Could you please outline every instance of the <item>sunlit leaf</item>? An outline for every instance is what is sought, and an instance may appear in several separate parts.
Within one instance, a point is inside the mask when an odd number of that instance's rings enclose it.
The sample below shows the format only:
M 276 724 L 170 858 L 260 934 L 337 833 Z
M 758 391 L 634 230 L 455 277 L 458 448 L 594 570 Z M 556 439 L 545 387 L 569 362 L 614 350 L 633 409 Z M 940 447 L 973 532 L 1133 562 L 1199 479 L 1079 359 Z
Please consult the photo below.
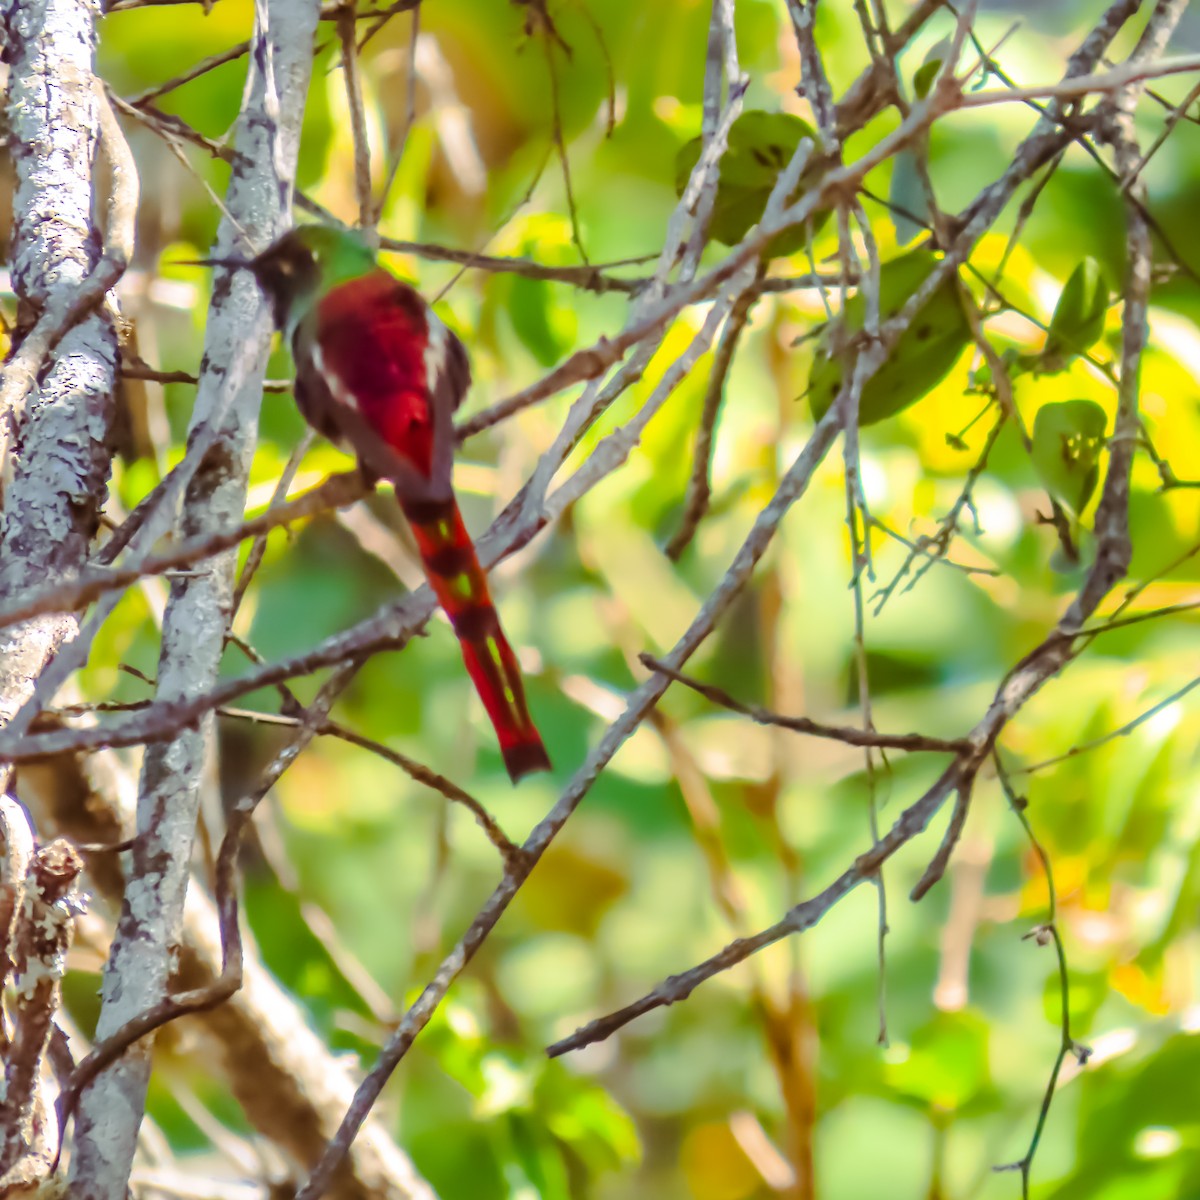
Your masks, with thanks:
M 1083 511 L 1096 486 L 1108 415 L 1093 401 L 1080 399 L 1044 405 L 1038 410 L 1032 434 L 1032 460 L 1049 493 L 1077 514 Z
M 898 1061 L 887 1063 L 885 1078 L 896 1092 L 944 1112 L 952 1112 L 963 1107 L 977 1096 L 989 1083 L 987 1026 L 979 1016 L 966 1011 L 940 1013 L 913 1034 L 905 1055 Z
M 925 99 L 939 71 L 952 48 L 951 38 L 943 38 L 932 45 L 926 53 L 921 65 L 913 75 L 913 90 L 918 99 Z
M 952 369 L 971 336 L 952 273 L 937 287 L 900 336 L 888 357 L 863 388 L 859 406 L 859 424 L 870 425 L 904 410 L 932 390 Z M 808 383 L 808 395 L 814 417 L 819 420 L 835 400 L 842 386 L 845 364 L 852 364 L 865 319 L 865 299 L 859 291 L 846 304 L 845 312 L 829 323 L 818 340 Z M 927 250 L 918 249 L 883 264 L 879 276 L 880 323 L 899 312 L 934 270 L 940 258 Z
M 730 129 L 727 148 L 720 160 L 720 177 L 708 231 L 710 237 L 727 245 L 736 245 L 760 219 L 781 171 L 786 167 L 805 138 L 815 141 L 815 132 L 808 123 L 789 114 L 747 110 L 734 123 Z M 768 256 L 788 254 L 802 248 L 829 213 L 822 210 L 806 225 L 787 230 L 773 238 L 764 253 Z M 703 138 L 696 138 L 682 146 L 676 160 L 675 179 L 676 193 L 682 195 L 703 150 Z M 799 198 L 814 175 L 811 169 L 802 174 L 796 189 L 787 199 L 790 204 Z
M 1038 368 L 1045 372 L 1061 371 L 1071 357 L 1087 351 L 1102 335 L 1110 299 L 1110 289 L 1101 265 L 1093 257 L 1086 257 L 1073 270 L 1060 295 L 1050 322 L 1047 338 L 1039 359 Z

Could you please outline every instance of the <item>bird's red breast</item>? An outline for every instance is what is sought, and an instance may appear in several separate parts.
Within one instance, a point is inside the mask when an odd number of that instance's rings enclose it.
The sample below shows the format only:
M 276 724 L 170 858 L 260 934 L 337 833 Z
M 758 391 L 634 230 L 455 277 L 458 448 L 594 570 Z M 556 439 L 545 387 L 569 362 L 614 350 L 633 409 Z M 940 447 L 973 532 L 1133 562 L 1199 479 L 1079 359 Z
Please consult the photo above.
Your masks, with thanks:
M 427 478 L 431 474 L 434 424 L 430 404 L 430 326 L 427 307 L 417 292 L 381 268 L 335 287 L 318 302 L 314 361 L 335 400 L 353 406 L 391 449 Z

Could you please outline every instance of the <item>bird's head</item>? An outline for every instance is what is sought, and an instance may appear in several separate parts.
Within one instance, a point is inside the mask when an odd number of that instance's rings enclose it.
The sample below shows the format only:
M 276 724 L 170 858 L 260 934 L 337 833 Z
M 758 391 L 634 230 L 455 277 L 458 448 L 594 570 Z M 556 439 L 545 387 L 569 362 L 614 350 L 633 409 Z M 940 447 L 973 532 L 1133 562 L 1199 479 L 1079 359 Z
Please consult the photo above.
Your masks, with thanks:
M 203 260 L 205 264 L 250 270 L 271 303 L 275 325 L 287 332 L 299 317 L 328 289 L 368 273 L 376 266 L 375 254 L 358 232 L 328 225 L 299 226 L 278 239 L 259 255 L 250 259 L 230 258 Z

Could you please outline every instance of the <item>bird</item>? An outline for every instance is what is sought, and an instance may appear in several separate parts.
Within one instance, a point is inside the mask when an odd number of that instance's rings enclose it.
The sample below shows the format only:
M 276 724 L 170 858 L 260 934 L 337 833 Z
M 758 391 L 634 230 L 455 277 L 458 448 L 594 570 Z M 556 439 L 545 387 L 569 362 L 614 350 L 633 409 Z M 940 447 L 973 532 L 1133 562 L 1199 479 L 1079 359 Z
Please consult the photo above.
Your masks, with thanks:
M 412 285 L 381 265 L 374 250 L 359 232 L 322 223 L 294 227 L 253 258 L 208 258 L 206 264 L 250 271 L 270 304 L 275 325 L 290 348 L 295 366 L 295 399 L 304 418 L 320 434 L 354 453 L 366 481 L 389 480 L 414 537 L 425 574 L 459 641 L 465 665 L 495 731 L 506 770 L 515 785 L 525 774 L 551 769 L 550 759 L 530 714 L 518 661 L 502 630 L 483 569 L 462 518 L 452 486 L 454 439 L 452 416 L 469 388 L 471 377 L 467 349 Z

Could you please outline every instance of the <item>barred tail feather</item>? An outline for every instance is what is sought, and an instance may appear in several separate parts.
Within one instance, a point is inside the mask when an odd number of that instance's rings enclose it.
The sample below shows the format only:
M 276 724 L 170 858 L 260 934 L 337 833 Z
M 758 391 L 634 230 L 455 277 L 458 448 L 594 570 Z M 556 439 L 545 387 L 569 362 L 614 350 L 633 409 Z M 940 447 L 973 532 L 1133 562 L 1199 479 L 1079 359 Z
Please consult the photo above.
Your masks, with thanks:
M 528 714 L 520 671 L 513 652 L 497 622 L 494 633 L 479 641 L 459 637 L 464 661 L 496 732 L 502 756 L 511 779 L 515 783 L 527 773 L 550 769 L 551 765 L 541 739 Z
M 527 773 L 550 769 L 551 763 L 528 710 L 521 673 L 515 655 L 505 637 L 490 596 L 487 581 L 454 499 L 443 502 L 402 502 L 403 510 L 411 525 L 430 584 L 451 621 L 461 646 L 464 662 L 494 728 L 508 773 L 514 784 Z

